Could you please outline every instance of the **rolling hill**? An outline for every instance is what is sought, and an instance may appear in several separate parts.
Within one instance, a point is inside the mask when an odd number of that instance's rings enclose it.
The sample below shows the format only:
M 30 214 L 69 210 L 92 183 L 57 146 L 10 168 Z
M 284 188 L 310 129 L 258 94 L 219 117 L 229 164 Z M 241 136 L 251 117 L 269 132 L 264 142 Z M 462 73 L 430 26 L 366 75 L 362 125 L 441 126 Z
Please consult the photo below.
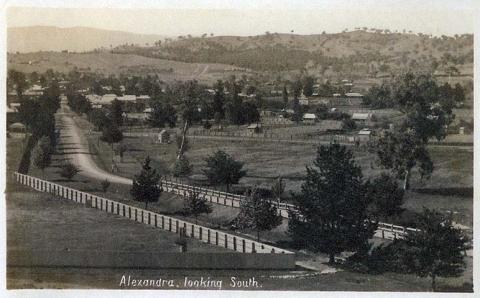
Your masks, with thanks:
M 7 52 L 18 52 L 23 53 L 27 52 L 50 51 L 60 51 L 65 50 L 79 52 L 86 51 L 90 51 L 97 48 L 106 48 L 115 47 L 126 43 L 143 45 L 154 42 L 165 37 L 160 35 L 147 35 L 118 31 L 105 30 L 85 27 L 79 27 L 63 28 L 47 26 L 34 26 L 30 27 L 15 27 L 7 29 Z

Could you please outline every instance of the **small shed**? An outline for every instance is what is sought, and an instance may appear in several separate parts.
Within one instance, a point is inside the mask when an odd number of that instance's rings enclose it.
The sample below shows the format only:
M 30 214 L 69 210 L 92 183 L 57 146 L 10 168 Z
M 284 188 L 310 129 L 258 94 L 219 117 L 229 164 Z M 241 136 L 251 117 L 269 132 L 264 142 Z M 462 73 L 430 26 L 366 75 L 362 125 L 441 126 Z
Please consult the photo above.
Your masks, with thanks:
M 158 134 L 158 142 L 163 144 L 171 142 L 170 141 L 170 135 L 168 131 L 164 129 Z
M 358 140 L 361 141 L 367 141 L 369 140 L 372 133 L 371 129 L 365 128 L 358 132 Z
M 25 125 L 19 122 L 18 122 L 11 124 L 9 127 L 9 131 L 12 132 L 25 132 L 26 130 L 26 129 Z
M 252 133 L 261 133 L 262 131 L 262 127 L 260 123 L 256 123 L 252 124 L 249 124 L 251 125 L 247 126 L 248 131 Z
M 305 113 L 302 118 L 305 123 L 315 123 L 317 120 L 317 116 L 315 114 L 311 113 Z
M 361 122 L 365 122 L 370 119 L 370 114 L 368 113 L 353 113 L 352 117 L 351 119 L 355 121 Z

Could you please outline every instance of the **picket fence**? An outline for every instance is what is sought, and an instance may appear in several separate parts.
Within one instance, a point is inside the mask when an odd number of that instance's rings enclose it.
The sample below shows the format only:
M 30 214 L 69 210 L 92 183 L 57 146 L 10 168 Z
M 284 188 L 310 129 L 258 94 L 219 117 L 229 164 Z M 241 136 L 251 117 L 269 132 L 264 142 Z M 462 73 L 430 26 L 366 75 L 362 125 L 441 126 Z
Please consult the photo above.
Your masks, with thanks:
M 161 184 L 165 191 L 175 193 L 181 196 L 185 196 L 192 192 L 196 193 L 208 201 L 212 203 L 218 204 L 231 207 L 239 208 L 242 200 L 246 200 L 246 196 L 225 192 L 219 191 L 212 189 L 190 185 L 182 182 L 178 179 L 166 177 L 162 179 Z M 384 239 L 403 239 L 407 233 L 419 231 L 417 229 L 413 228 L 396 225 L 389 223 L 379 222 L 375 236 Z M 281 216 L 288 219 L 290 211 L 295 211 L 294 205 L 286 203 L 271 200 L 271 202 L 276 205 L 278 211 Z
M 185 236 L 196 239 L 205 243 L 214 245 L 242 253 L 270 253 L 293 254 L 293 252 L 262 243 L 257 241 L 237 236 L 168 216 L 128 205 L 104 198 L 31 176 L 15 172 L 14 177 L 16 182 L 42 192 L 50 193 L 63 198 L 110 213 L 120 216 L 170 232 L 179 233 L 182 227 L 185 232 Z

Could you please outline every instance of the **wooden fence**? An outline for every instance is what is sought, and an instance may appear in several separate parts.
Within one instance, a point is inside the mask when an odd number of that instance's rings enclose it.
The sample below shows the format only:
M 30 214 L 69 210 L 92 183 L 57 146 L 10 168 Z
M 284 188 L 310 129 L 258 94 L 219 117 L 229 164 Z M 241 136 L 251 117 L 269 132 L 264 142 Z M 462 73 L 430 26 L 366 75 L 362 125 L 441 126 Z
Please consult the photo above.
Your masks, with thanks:
M 183 228 L 187 236 L 201 241 L 210 244 L 243 253 L 272 253 L 293 254 L 293 252 L 252 240 L 223 232 L 175 218 L 114 201 L 44 180 L 31 176 L 15 172 L 14 177 L 15 181 L 23 185 L 29 186 L 38 191 L 54 194 L 56 196 L 63 198 L 97 209 L 120 216 L 128 218 L 134 221 L 156 227 L 166 231 L 177 233 Z
M 166 177 L 161 180 L 163 189 L 168 192 L 172 192 L 184 196 L 188 195 L 191 191 L 197 193 L 208 201 L 212 203 L 218 204 L 231 207 L 239 208 L 241 201 L 246 199 L 247 196 L 230 193 L 202 187 L 193 186 L 182 182 L 178 179 Z M 375 237 L 386 239 L 404 238 L 407 233 L 418 231 L 417 229 L 381 222 L 379 221 Z M 291 204 L 271 200 L 271 202 L 276 205 L 279 213 L 283 218 L 289 218 L 289 211 L 295 211 L 295 206 Z

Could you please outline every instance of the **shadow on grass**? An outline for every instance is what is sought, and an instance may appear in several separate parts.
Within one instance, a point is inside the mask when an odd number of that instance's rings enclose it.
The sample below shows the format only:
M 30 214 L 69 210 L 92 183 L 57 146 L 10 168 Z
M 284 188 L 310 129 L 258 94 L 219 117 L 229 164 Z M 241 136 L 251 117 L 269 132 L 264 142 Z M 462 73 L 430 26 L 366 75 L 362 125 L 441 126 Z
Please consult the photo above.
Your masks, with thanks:
M 453 187 L 449 188 L 421 188 L 413 189 L 412 191 L 423 194 L 435 195 L 446 196 L 452 196 L 469 197 L 473 197 L 473 188 L 471 187 Z

